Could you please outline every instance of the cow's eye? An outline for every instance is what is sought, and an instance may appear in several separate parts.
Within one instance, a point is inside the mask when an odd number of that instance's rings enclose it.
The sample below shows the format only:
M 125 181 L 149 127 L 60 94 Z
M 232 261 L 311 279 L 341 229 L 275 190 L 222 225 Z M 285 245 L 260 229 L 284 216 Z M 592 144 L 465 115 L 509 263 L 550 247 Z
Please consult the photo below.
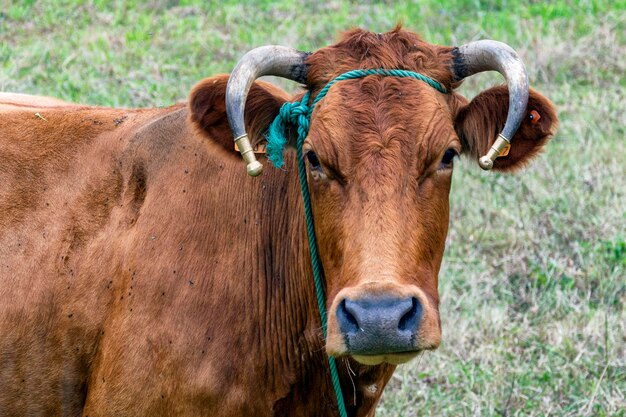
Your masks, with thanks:
M 317 156 L 314 151 L 309 151 L 304 155 L 307 160 L 310 168 L 311 177 L 315 180 L 319 180 L 327 178 L 325 173 Z
M 321 170 L 321 165 L 319 160 L 316 154 L 312 151 L 308 151 L 305 155 L 307 159 L 312 170 Z
M 445 169 L 449 169 L 452 167 L 454 158 L 458 155 L 458 152 L 454 149 L 451 148 L 447 149 L 442 158 L 439 169 L 441 170 Z

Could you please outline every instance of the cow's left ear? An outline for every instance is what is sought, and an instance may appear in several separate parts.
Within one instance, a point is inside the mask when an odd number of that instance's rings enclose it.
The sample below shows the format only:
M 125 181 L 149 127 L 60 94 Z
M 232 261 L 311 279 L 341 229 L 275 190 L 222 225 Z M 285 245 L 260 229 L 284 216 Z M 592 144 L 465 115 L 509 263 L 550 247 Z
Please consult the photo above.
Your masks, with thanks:
M 190 121 L 202 135 L 222 146 L 225 150 L 239 156 L 234 147 L 234 139 L 227 119 L 225 101 L 226 86 L 229 78 L 227 73 L 202 80 L 192 89 L 189 99 Z M 265 139 L 263 135 L 267 130 L 269 125 L 277 115 L 282 104 L 290 98 L 286 92 L 270 83 L 257 80 L 252 86 L 248 94 L 245 109 L 245 118 L 246 130 L 254 147 Z
M 462 143 L 462 153 L 467 155 L 476 160 L 485 155 L 505 125 L 509 105 L 508 90 L 506 86 L 498 86 L 484 91 L 474 98 L 470 103 L 459 110 L 455 119 L 455 129 Z M 494 162 L 493 169 L 503 171 L 514 170 L 523 166 L 534 156 L 539 153 L 545 144 L 555 132 L 558 125 L 558 119 L 554 105 L 544 96 L 530 88 L 528 104 L 525 116 L 519 128 L 511 141 L 511 146 L 508 155 L 498 157 Z

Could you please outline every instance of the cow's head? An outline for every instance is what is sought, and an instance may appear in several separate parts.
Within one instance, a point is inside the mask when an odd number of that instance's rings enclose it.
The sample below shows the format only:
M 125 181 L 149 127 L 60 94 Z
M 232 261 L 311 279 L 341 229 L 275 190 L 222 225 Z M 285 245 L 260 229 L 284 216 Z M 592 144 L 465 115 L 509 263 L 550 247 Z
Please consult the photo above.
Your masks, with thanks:
M 528 89 L 524 67 L 511 49 L 497 42 L 475 43 L 456 48 L 429 45 L 414 34 L 398 28 L 386 34 L 377 34 L 359 30 L 348 32 L 340 42 L 309 55 L 283 47 L 262 47 L 245 56 L 231 76 L 226 101 L 233 132 L 237 138 L 244 133 L 243 114 L 247 96 L 254 79 L 261 75 L 278 75 L 304 83 L 314 96 L 331 80 L 346 71 L 362 68 L 406 69 L 427 75 L 443 85 L 449 93 L 441 93 L 422 81 L 408 78 L 372 76 L 336 83 L 314 109 L 303 151 L 306 160 L 319 250 L 327 282 L 328 332 L 326 349 L 330 355 L 350 355 L 364 364 L 403 363 L 422 350 L 436 348 L 440 342 L 438 277 L 449 220 L 449 193 L 455 156 L 465 154 L 476 160 L 488 152 L 499 132 L 514 134 L 509 154 L 496 159 L 492 169 L 506 171 L 520 167 L 538 152 L 556 128 L 557 118 L 552 103 L 536 92 Z M 483 92 L 470 102 L 453 92 L 463 78 L 484 70 L 497 70 L 507 77 L 508 87 L 496 87 Z M 266 120 L 276 115 L 278 104 L 270 100 L 265 108 L 257 105 L 264 96 L 277 97 L 268 90 L 255 85 L 247 99 Z M 245 156 L 252 172 L 260 168 L 248 152 Z

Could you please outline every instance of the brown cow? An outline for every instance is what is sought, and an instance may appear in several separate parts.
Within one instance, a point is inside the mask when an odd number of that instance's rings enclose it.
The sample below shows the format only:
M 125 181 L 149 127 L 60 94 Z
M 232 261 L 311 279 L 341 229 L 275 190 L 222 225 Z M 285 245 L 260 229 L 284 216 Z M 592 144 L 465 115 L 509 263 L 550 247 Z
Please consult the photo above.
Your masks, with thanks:
M 457 93 L 442 94 L 418 79 L 373 76 L 337 83 L 315 109 L 305 147 L 319 249 L 325 272 L 329 326 L 328 341 L 324 343 L 314 292 L 294 151 L 287 151 L 285 170 L 269 169 L 260 177 L 251 180 L 233 146 L 225 105 L 227 75 L 202 80 L 191 92 L 189 103 L 161 109 L 121 110 L 77 105 L 40 97 L 0 95 L 0 415 L 127 416 L 336 416 L 336 402 L 327 369 L 327 354 L 336 355 L 349 416 L 371 416 L 396 363 L 405 362 L 424 349 L 435 349 L 440 343 L 437 280 L 448 224 L 448 200 L 454 155 L 464 153 L 475 159 L 486 152 L 506 122 L 509 99 L 506 86 L 485 91 L 469 103 Z M 414 34 L 398 28 L 383 35 L 353 29 L 338 43 L 309 55 L 290 56 L 288 72 L 315 94 L 329 81 L 345 71 L 358 68 L 401 68 L 420 72 L 438 81 L 450 92 L 471 72 L 494 68 L 468 46 L 457 49 L 426 44 Z M 549 100 L 532 90 L 509 154 L 496 160 L 494 169 L 513 170 L 538 152 L 556 128 L 557 116 Z M 253 83 L 245 104 L 246 127 L 254 142 L 258 142 L 284 101 L 295 100 L 267 82 Z

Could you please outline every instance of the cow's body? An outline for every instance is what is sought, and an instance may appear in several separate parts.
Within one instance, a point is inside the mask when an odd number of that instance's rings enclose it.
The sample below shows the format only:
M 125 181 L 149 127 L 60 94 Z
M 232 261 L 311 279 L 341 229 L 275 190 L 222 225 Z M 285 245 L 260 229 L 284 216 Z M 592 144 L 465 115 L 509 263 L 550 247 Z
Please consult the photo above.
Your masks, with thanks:
M 253 187 L 243 187 L 249 179 L 234 158 L 225 158 L 220 148 L 191 133 L 184 105 L 158 110 L 118 110 L 72 106 L 40 107 L 37 96 L 27 103 L 4 107 L 0 117 L 0 181 L 0 258 L 2 262 L 0 298 L 0 415 L 91 415 L 211 415 L 215 416 L 268 415 L 290 409 L 290 415 L 320 415 L 334 402 L 326 376 L 325 359 L 311 280 L 300 280 L 310 276 L 299 193 L 295 176 L 269 173 Z M 357 388 L 367 395 L 365 411 L 372 408 L 383 389 L 371 392 L 372 383 L 382 388 L 390 367 L 376 367 Z M 255 263 L 247 264 L 239 254 L 254 252 Z

